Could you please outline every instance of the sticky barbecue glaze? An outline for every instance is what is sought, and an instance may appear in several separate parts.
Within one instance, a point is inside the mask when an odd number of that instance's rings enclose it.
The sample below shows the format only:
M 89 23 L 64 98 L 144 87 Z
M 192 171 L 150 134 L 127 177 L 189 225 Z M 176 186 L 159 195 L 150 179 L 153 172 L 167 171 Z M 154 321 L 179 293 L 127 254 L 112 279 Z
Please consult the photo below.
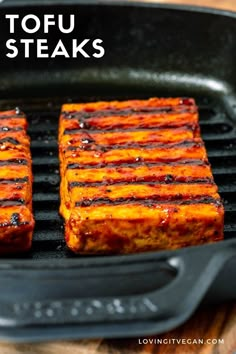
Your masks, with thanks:
M 194 99 L 171 98 L 163 99 L 153 98 L 148 100 L 139 100 L 103 102 L 63 105 L 60 118 L 59 137 L 61 184 L 60 188 L 61 200 L 60 211 L 65 220 L 66 242 L 70 249 L 77 253 L 97 254 L 102 253 L 129 253 L 153 250 L 169 249 L 212 242 L 223 239 L 224 209 L 214 181 L 204 145 L 200 135 L 198 112 Z
M 32 171 L 31 166 L 32 164 L 30 150 L 30 140 L 26 132 L 27 126 L 26 116 L 17 109 L 12 111 L 0 112 L 0 253 L 1 255 L 26 251 L 31 247 L 34 224 L 34 219 L 32 213 Z

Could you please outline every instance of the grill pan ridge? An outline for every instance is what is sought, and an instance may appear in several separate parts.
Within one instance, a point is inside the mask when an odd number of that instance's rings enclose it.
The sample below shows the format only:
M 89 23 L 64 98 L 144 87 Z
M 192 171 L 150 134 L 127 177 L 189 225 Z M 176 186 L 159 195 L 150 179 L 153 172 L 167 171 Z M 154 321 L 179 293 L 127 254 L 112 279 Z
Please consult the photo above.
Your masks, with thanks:
M 236 20 L 234 14 L 224 12 L 189 8 L 178 6 L 156 6 L 148 4 L 116 5 L 109 3 L 97 5 L 93 2 L 89 5 L 74 1 L 72 7 L 54 6 L 51 1 L 43 6 L 27 7 L 27 13 L 37 14 L 79 12 L 81 16 L 80 29 L 84 36 L 104 38 L 107 54 L 99 63 L 92 59 L 86 65 L 84 60 L 71 60 L 69 67 L 67 60 L 26 61 L 19 58 L 17 62 L 2 59 L 0 70 L 1 110 L 18 107 L 28 116 L 33 162 L 33 205 L 36 223 L 32 250 L 26 254 L 0 260 L 0 281 L 4 284 L 0 296 L 0 338 L 7 338 L 17 342 L 68 338 L 133 336 L 164 332 L 184 322 L 193 312 L 202 300 L 209 303 L 236 298 L 236 87 L 234 58 L 236 51 L 236 45 L 233 39 L 236 34 Z M 225 240 L 217 243 L 171 251 L 164 251 L 125 256 L 85 257 L 74 256 L 66 247 L 62 220 L 58 213 L 59 202 L 58 119 L 62 103 L 118 99 L 147 98 L 153 96 L 185 96 L 194 96 L 199 107 L 201 134 L 206 146 L 214 177 L 225 206 Z M 13 1 L 0 8 L 1 13 L 26 13 L 24 7 L 14 7 Z M 8 34 L 6 28 L 2 25 L 2 44 L 6 41 Z M 60 38 L 60 34 L 54 33 L 50 41 Z M 208 26 L 207 35 L 200 30 Z M 127 52 L 126 43 L 133 47 Z

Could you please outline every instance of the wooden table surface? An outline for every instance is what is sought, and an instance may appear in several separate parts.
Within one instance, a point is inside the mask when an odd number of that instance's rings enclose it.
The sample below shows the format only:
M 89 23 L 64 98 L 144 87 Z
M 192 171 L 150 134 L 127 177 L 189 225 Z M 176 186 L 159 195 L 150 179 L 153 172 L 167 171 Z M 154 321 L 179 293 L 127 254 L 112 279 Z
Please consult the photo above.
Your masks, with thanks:
M 148 339 L 160 339 L 164 340 L 181 339 L 202 339 L 206 340 L 223 339 L 225 344 L 207 344 L 203 345 L 189 344 L 164 344 L 160 345 L 154 344 L 140 344 L 143 338 L 105 340 L 101 339 L 91 340 L 85 340 L 64 342 L 64 341 L 46 343 L 20 344 L 0 343 L 0 354 L 147 354 L 149 353 L 162 354 L 236 354 L 236 303 L 229 303 L 207 308 L 202 308 L 195 313 L 189 321 L 177 329 L 161 335 L 153 337 L 145 337 L 144 343 Z M 159 0 L 160 3 L 173 3 L 192 4 L 202 6 L 214 7 L 236 11 L 236 0 Z M 153 2 L 156 0 L 148 0 Z
M 216 8 L 234 11 L 236 11 L 236 0 L 190 0 L 145 0 L 149 2 L 164 3 L 183 4 L 190 5 L 203 6 Z M 133 0 L 136 1 L 140 1 L 138 0 Z M 139 0 L 142 1 L 146 1 L 144 0 Z

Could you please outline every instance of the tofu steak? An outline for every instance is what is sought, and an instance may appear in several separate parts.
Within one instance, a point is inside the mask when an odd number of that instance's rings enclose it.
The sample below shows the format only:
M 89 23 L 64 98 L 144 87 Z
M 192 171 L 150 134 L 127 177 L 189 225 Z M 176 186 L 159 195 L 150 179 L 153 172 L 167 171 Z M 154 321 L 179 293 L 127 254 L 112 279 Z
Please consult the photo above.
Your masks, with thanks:
M 0 254 L 16 253 L 28 250 L 31 246 L 34 223 L 34 219 L 32 213 L 32 164 L 30 150 L 30 140 L 26 132 L 27 126 L 26 116 L 17 109 L 12 111 L 0 112 Z
M 205 147 L 200 135 L 199 119 L 197 107 L 193 99 L 173 98 L 152 98 L 148 100 L 115 101 L 78 104 L 64 104 L 60 115 L 59 144 L 61 182 L 60 189 L 61 201 L 60 212 L 65 220 L 65 236 L 68 247 L 74 252 L 84 254 L 110 254 L 173 249 L 217 241 L 223 239 L 224 209 L 209 164 Z

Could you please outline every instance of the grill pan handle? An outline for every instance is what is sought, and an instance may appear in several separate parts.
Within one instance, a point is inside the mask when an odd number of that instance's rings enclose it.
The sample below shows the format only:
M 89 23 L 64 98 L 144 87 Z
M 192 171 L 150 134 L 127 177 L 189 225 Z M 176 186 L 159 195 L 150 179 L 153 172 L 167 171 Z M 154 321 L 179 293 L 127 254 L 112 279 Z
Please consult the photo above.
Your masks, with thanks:
M 216 247 L 217 253 L 212 252 L 213 245 L 197 252 L 192 249 L 185 250 L 180 256 L 171 257 L 166 261 L 178 271 L 177 276 L 167 285 L 160 289 L 143 294 L 115 297 L 111 296 L 97 297 L 92 296 L 87 298 L 72 298 L 60 299 L 60 289 L 58 293 L 58 297 L 54 299 L 31 301 L 19 301 L 15 303 L 0 300 L 0 326 L 7 327 L 38 326 L 46 325 L 55 326 L 62 325 L 66 326 L 77 325 L 81 326 L 90 325 L 90 330 L 83 337 L 93 337 L 93 328 L 103 324 L 104 332 L 107 325 L 109 326 L 109 332 L 111 336 L 113 325 L 121 324 L 120 336 L 133 336 L 140 332 L 144 334 L 159 333 L 171 329 L 184 322 L 195 310 L 206 293 L 219 271 L 227 260 L 236 255 L 236 250 L 229 247 L 220 251 Z M 31 275 L 29 270 L 14 270 L 14 276 L 17 280 L 29 277 L 33 287 L 34 280 L 44 288 L 46 279 L 55 279 L 55 273 L 59 283 L 58 290 L 63 285 L 63 281 L 69 277 L 76 277 L 82 288 L 84 279 L 88 279 L 94 271 L 97 275 L 110 274 L 114 279 L 114 289 L 116 285 L 116 276 L 119 272 L 119 267 L 127 267 L 125 260 L 120 264 L 112 263 L 109 267 L 105 264 L 94 269 L 90 267 L 58 270 L 54 269 L 35 269 Z M 129 323 L 129 331 L 125 333 L 121 332 L 124 321 Z M 1 280 L 4 276 L 11 277 L 13 270 L 7 270 L 0 276 Z M 155 262 L 155 255 L 143 259 L 143 264 L 150 261 Z M 75 333 L 77 338 L 81 337 L 80 333 Z M 132 283 L 132 273 L 129 279 Z M 100 334 L 106 337 L 106 333 Z M 159 258 L 156 262 L 161 262 Z M 129 266 L 127 272 L 129 275 Z M 114 332 L 116 336 L 118 331 Z

